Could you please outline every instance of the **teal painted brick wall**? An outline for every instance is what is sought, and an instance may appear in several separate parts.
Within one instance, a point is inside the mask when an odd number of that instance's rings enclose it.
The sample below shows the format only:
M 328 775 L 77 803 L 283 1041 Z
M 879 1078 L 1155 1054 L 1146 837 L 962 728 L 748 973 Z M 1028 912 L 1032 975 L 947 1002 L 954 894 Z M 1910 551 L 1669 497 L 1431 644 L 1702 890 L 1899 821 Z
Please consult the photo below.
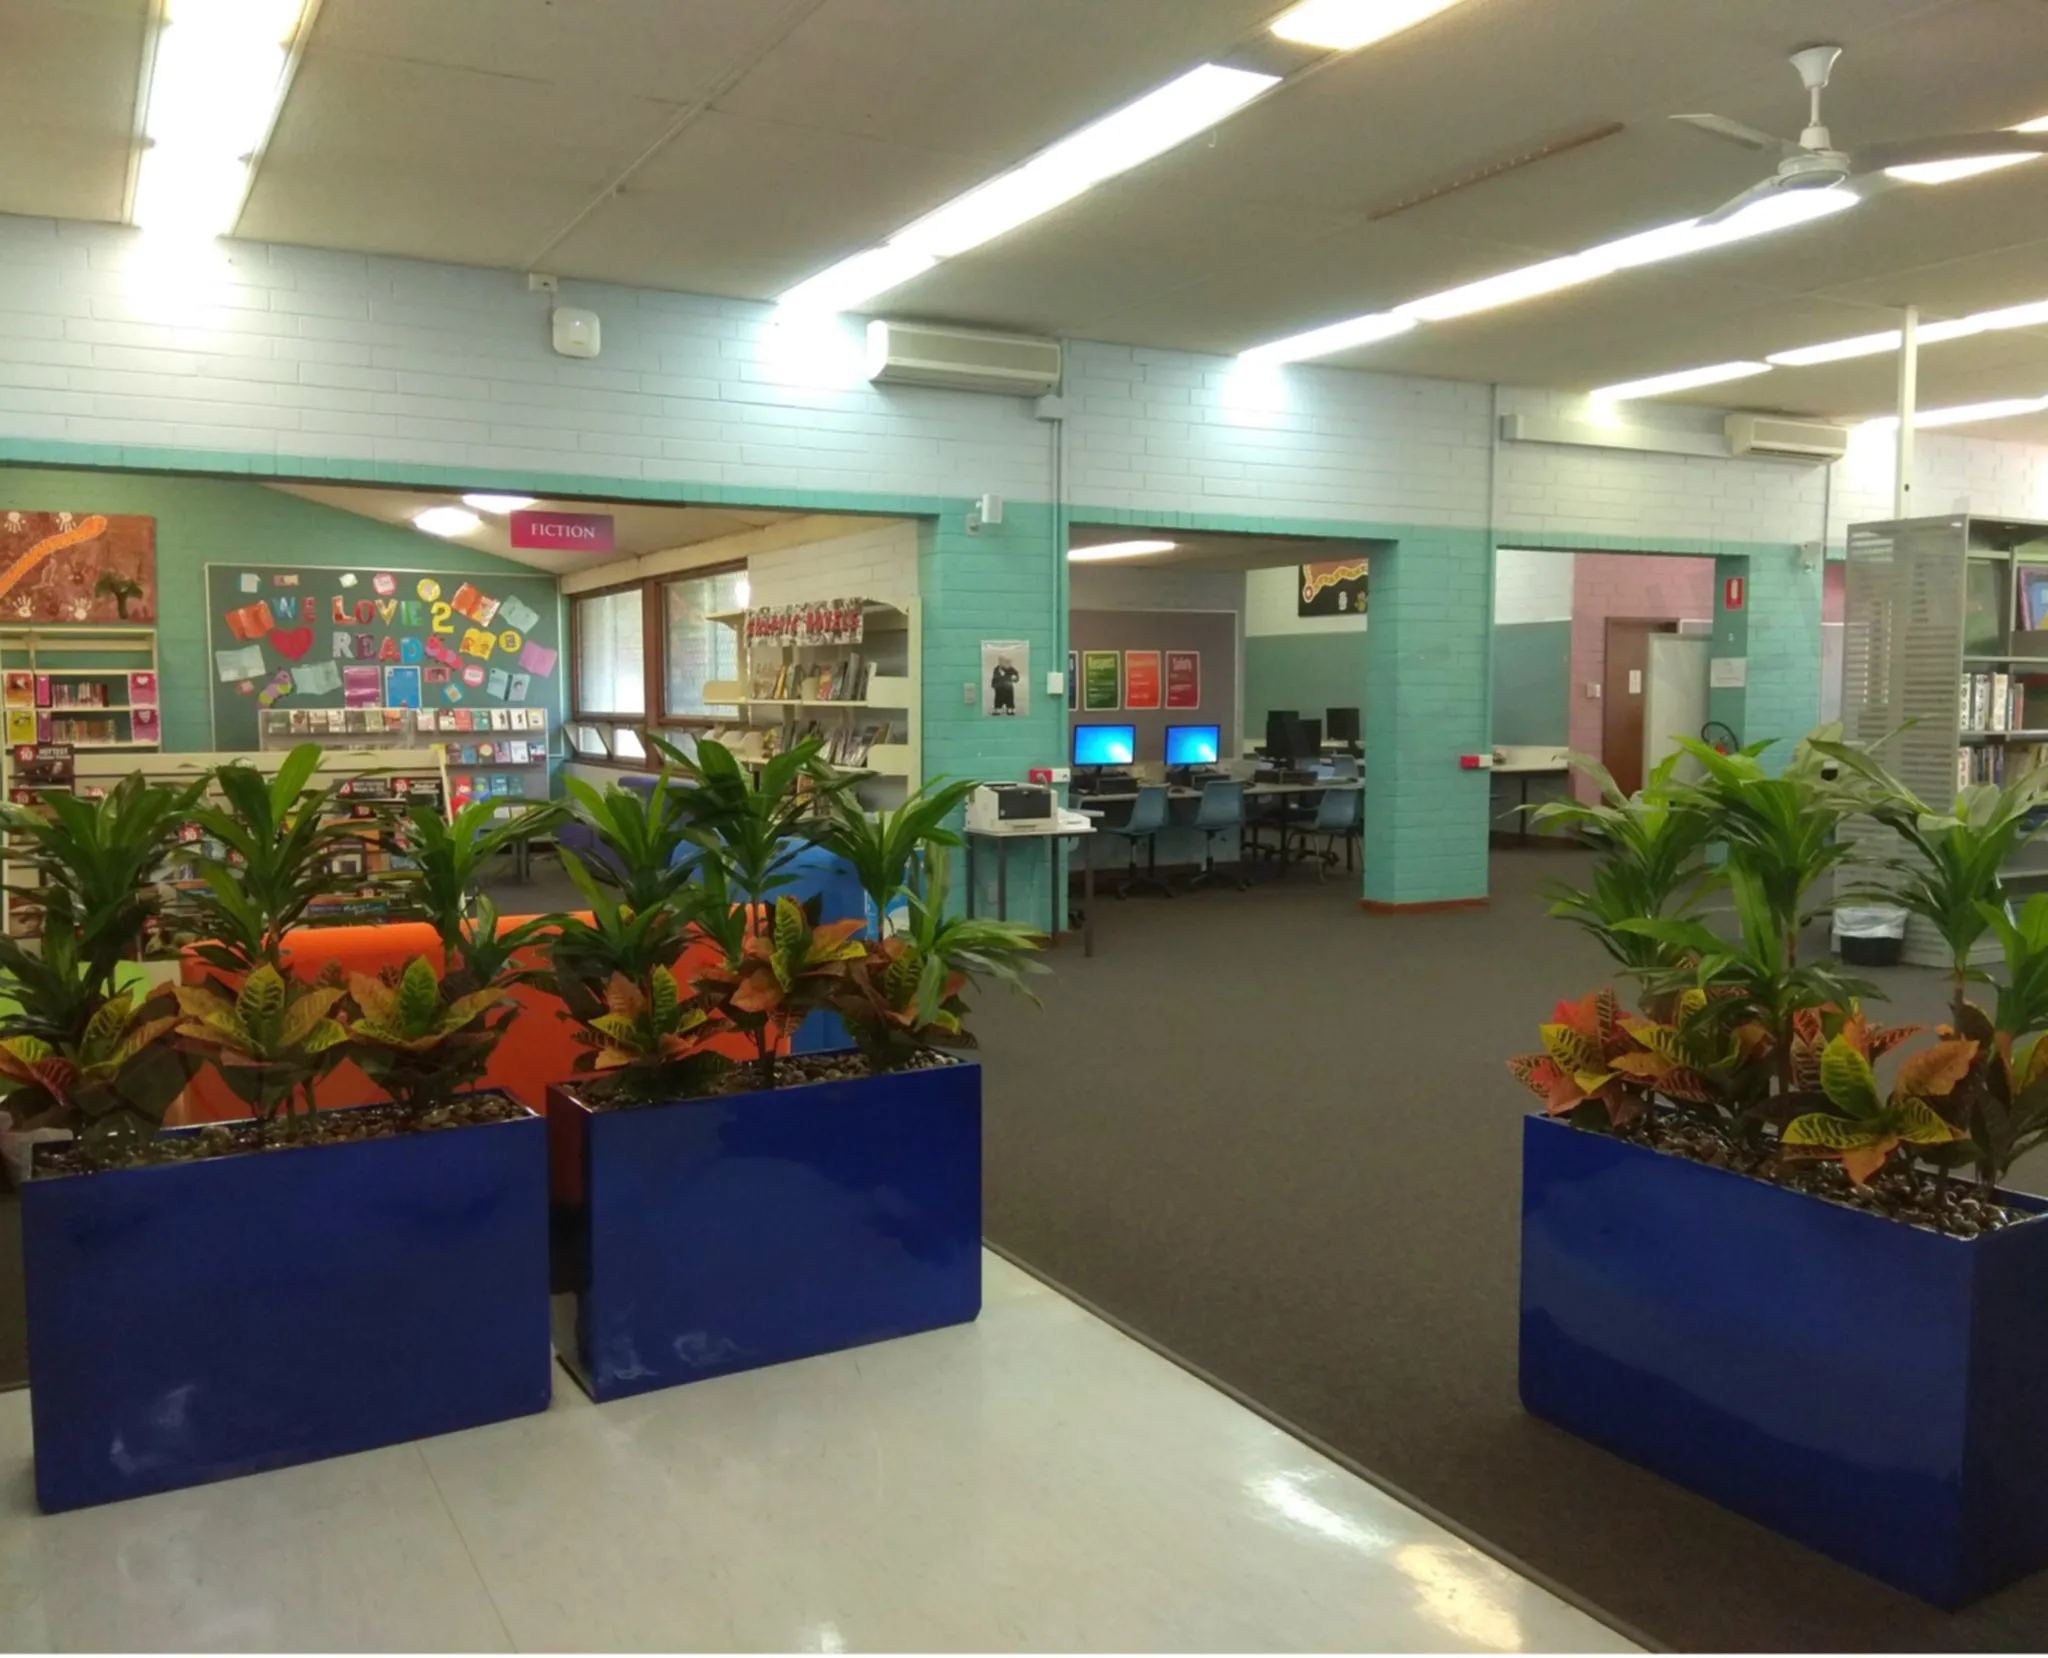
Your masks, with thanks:
M 1484 532 L 1435 529 L 1404 534 L 1391 554 L 1375 561 L 1365 711 L 1367 769 L 1364 895 L 1370 901 L 1409 904 L 1482 897 L 1487 891 L 1488 772 L 1459 768 L 1459 754 L 1484 751 L 1490 744 L 1489 698 L 1492 596 L 1492 541 Z
M 1748 684 L 1741 696 L 1741 719 L 1732 721 L 1747 743 L 1773 738 L 1781 740 L 1768 758 L 1780 761 L 1788 755 L 1792 742 L 1808 733 L 1819 721 L 1819 661 L 1823 576 L 1819 566 L 1807 570 L 1795 549 L 1759 550 L 1740 560 L 1724 558 L 1716 562 L 1722 590 L 1717 601 L 1717 638 L 1730 613 L 1725 612 L 1726 576 L 1739 573 L 1746 578 L 1745 604 L 1741 613 Z
M 87 472 L 0 466 L 0 510 L 97 512 L 155 517 L 159 607 L 158 634 L 164 748 L 168 751 L 206 751 L 212 749 L 205 565 L 212 563 L 418 569 L 487 575 L 502 569 L 532 575 L 531 568 L 414 531 L 398 529 L 249 482 L 136 472 Z M 560 668 L 537 700 L 550 709 L 551 724 L 560 722 L 565 670 Z

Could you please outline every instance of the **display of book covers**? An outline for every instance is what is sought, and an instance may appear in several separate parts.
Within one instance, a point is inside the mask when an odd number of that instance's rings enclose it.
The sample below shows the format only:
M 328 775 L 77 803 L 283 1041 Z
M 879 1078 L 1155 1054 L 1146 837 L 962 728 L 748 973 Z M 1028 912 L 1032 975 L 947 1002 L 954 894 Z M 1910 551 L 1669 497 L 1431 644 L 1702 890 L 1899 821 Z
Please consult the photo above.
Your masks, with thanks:
M 747 613 L 745 635 L 748 646 L 776 646 L 849 645 L 862 643 L 865 624 L 865 601 L 856 598 L 815 601 L 795 605 L 762 607 Z

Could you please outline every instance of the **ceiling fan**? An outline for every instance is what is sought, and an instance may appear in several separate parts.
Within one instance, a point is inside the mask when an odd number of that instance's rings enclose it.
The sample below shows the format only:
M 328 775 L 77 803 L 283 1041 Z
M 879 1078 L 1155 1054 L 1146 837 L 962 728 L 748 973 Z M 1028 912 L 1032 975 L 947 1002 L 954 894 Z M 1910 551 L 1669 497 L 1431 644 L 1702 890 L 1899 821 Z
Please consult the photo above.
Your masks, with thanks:
M 1825 189 L 1847 182 L 1875 181 L 1889 169 L 2048 153 L 2048 133 L 2004 131 L 1967 133 L 1864 145 L 1847 151 L 1835 148 L 1829 130 L 1821 121 L 1821 98 L 1843 49 L 1836 44 L 1807 46 L 1789 57 L 1810 97 L 1809 122 L 1796 143 L 1714 114 L 1680 114 L 1671 118 L 1754 151 L 1779 157 L 1775 172 L 1720 206 L 1701 221 L 1702 225 L 1716 225 L 1758 203 L 1792 191 Z

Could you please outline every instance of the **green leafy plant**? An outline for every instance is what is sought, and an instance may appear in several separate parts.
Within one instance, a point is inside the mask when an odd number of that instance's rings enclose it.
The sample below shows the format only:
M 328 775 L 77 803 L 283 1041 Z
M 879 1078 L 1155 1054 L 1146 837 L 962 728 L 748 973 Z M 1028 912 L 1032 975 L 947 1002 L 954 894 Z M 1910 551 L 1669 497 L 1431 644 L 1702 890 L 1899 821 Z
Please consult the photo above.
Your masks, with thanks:
M 618 974 L 607 988 L 606 1011 L 593 1019 L 577 1038 L 586 1051 L 579 1059 L 579 1067 L 611 1073 L 629 1095 L 646 1098 L 676 1098 L 697 1093 L 731 1063 L 710 1046 L 726 1027 L 698 1001 L 684 994 L 674 974 L 666 967 L 654 968 L 646 989 Z
M 0 1037 L 0 1091 L 18 1130 L 58 1127 L 69 1129 L 88 1152 L 101 1159 L 155 1136 L 168 1108 L 189 1081 L 190 1069 L 167 1042 L 177 1022 L 177 1005 L 168 994 L 144 998 L 123 991 L 101 1002 L 77 1039 L 52 1042 L 31 1034 Z
M 457 1093 L 480 1082 L 503 1026 L 487 1023 L 491 1012 L 505 1013 L 515 1006 L 499 985 L 450 995 L 447 981 L 426 957 L 415 957 L 402 968 L 388 968 L 380 975 L 351 974 L 348 986 L 355 1011 L 344 1023 L 350 1054 L 360 1068 L 419 1124 L 447 1109 Z
M 306 744 L 290 750 L 271 779 L 253 766 L 231 762 L 213 775 L 224 802 L 200 806 L 191 814 L 205 832 L 226 846 L 230 857 L 200 860 L 203 890 L 187 896 L 180 908 L 185 927 L 196 936 L 194 952 L 211 966 L 228 973 L 245 973 L 264 963 L 282 971 L 284 936 L 302 923 L 318 900 L 343 890 L 349 881 L 334 872 L 335 856 L 360 844 L 362 830 L 337 816 L 334 785 L 310 786 L 322 758 L 318 745 Z
M 809 1013 L 831 1004 L 849 963 L 863 958 L 865 948 L 854 936 L 864 925 L 859 919 L 813 924 L 802 905 L 787 895 L 777 898 L 766 922 L 746 929 L 736 957 L 725 958 L 696 974 L 694 985 L 713 999 L 727 1021 L 754 1041 L 762 1086 L 775 1085 L 776 1052 Z
M 394 876 L 392 882 L 401 912 L 432 924 L 442 945 L 445 976 L 454 995 L 532 981 L 544 971 L 533 957 L 533 946 L 557 929 L 555 917 L 537 916 L 514 928 L 501 928 L 498 907 L 481 889 L 482 877 L 497 857 L 520 840 L 551 831 L 568 815 L 563 804 L 545 801 L 510 810 L 498 801 L 474 801 L 446 819 L 430 802 L 411 802 L 400 822 L 399 846 L 409 865 Z
M 923 890 L 926 883 L 919 865 L 928 865 L 931 849 L 960 847 L 963 837 L 947 823 L 977 787 L 973 782 L 936 780 L 909 795 L 900 807 L 868 812 L 851 792 L 839 791 L 829 796 L 826 813 L 806 826 L 810 837 L 850 865 L 876 918 L 884 918 L 902 892 Z
M 258 962 L 231 996 L 216 981 L 213 987 L 179 986 L 174 990 L 182 1014 L 175 1033 L 193 1050 L 213 1062 L 232 1091 L 249 1106 L 261 1132 L 276 1122 L 314 1111 L 314 1087 L 342 1058 L 347 1029 L 332 1016 L 345 991 L 339 984 L 306 984 L 292 979 L 267 960 Z
M 924 894 L 901 885 L 906 904 L 905 926 L 891 935 L 865 940 L 857 958 L 848 959 L 833 1001 L 856 1045 L 876 1073 L 902 1069 L 936 1048 L 973 1048 L 977 1043 L 964 1024 L 970 1011 L 963 996 L 969 986 L 999 982 L 1029 994 L 1024 976 L 1046 970 L 1035 958 L 1044 938 L 1024 924 L 946 914 L 947 864 L 943 843 L 929 848 L 930 883 Z

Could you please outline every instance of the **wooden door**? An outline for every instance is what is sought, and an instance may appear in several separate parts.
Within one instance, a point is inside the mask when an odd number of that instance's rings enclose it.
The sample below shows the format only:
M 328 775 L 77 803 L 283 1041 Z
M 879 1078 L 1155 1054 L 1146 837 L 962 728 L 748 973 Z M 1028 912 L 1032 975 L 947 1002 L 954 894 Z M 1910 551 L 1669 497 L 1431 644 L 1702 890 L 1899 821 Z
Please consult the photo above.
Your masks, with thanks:
M 1644 696 L 1648 664 L 1648 637 L 1652 632 L 1675 633 L 1677 620 L 1608 618 L 1605 634 L 1601 760 L 1624 793 L 1632 793 L 1642 785 L 1644 744 Z

